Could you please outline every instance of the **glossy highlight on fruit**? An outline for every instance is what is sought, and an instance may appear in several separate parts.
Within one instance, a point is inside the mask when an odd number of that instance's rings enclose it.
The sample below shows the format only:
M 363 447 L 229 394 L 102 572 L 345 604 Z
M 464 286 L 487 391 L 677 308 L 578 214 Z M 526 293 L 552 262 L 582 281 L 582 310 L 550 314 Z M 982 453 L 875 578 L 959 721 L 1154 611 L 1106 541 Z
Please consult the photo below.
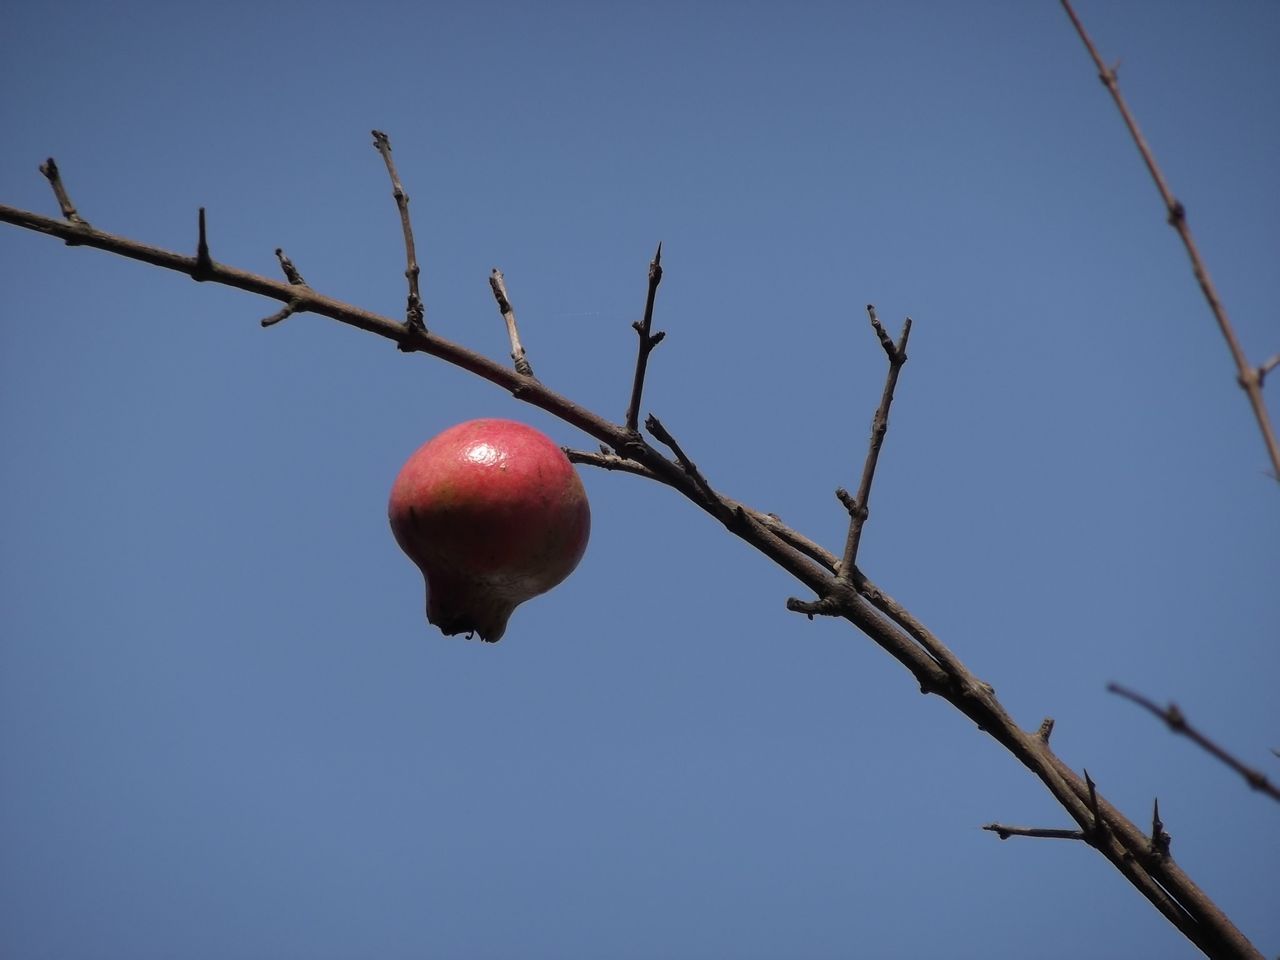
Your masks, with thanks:
M 398 544 L 422 572 L 427 590 L 427 619 L 447 635 L 477 633 L 483 641 L 498 642 L 516 605 L 557 586 L 575 569 L 586 548 L 590 530 L 590 512 L 586 494 L 576 470 L 558 446 L 540 431 L 516 421 L 480 418 L 451 427 L 422 446 L 405 463 L 393 485 L 388 510 L 391 527 Z

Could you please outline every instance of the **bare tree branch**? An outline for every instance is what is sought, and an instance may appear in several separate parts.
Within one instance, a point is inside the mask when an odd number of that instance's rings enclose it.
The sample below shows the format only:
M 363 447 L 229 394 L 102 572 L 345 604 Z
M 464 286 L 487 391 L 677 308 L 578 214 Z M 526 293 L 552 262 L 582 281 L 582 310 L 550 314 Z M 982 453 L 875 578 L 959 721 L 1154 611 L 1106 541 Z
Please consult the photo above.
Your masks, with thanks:
M 1280 802 L 1280 790 L 1259 770 L 1246 765 L 1189 724 L 1181 710 L 1172 702 L 1164 709 L 1148 698 L 1119 684 L 1112 683 L 1107 686 L 1108 691 L 1134 702 L 1165 722 L 1171 731 L 1186 737 L 1227 766 L 1241 775 L 1252 789 L 1261 792 Z
M 1052 753 L 1043 731 L 1023 731 L 987 685 L 979 680 L 910 615 L 853 568 L 834 575 L 835 557 L 769 515 L 746 507 L 716 492 L 659 421 L 650 418 L 649 430 L 676 455 L 673 462 L 624 424 L 614 424 L 511 369 L 424 330 L 329 298 L 306 286 L 282 283 L 208 260 L 206 279 L 294 306 L 294 311 L 316 313 L 387 338 L 404 351 L 428 353 L 480 376 L 587 433 L 605 445 L 603 452 L 578 461 L 639 473 L 670 487 L 721 522 L 727 530 L 781 567 L 910 671 L 923 692 L 941 695 L 1037 777 L 1102 853 L 1156 909 L 1208 955 L 1216 957 L 1261 957 L 1230 921 L 1168 857 L 1153 856 L 1149 838 Z M 1 205 L 0 220 L 189 275 L 201 268 L 196 259 L 82 226 Z
M 1239 342 L 1197 247 L 1187 221 L 1185 207 L 1173 195 L 1119 88 L 1117 70 L 1106 66 L 1069 0 L 1060 0 L 1099 72 L 1099 77 L 1110 93 L 1159 192 L 1168 214 L 1168 221 L 1180 236 L 1191 262 L 1192 269 L 1231 353 L 1237 369 L 1237 381 L 1246 394 L 1262 434 L 1272 465 L 1273 477 L 1280 482 L 1280 448 L 1263 398 L 1262 385 L 1266 369 L 1251 366 Z

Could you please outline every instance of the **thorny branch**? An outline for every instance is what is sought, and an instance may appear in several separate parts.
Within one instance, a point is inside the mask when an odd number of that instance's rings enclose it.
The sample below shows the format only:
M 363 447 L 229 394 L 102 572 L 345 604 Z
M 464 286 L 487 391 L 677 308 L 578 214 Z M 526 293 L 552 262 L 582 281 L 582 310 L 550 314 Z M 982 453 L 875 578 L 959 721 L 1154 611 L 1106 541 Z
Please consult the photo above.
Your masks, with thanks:
M 1193 727 L 1176 704 L 1170 703 L 1166 708 L 1162 708 L 1145 696 L 1118 684 L 1108 684 L 1108 690 L 1141 706 L 1164 722 L 1175 733 L 1185 736 L 1227 766 L 1241 775 L 1252 789 L 1262 792 L 1280 802 L 1280 790 L 1260 771 L 1244 764 L 1227 751 Z
M 1187 221 L 1185 207 L 1174 196 L 1119 89 L 1117 70 L 1105 64 L 1069 0 L 1060 0 L 1063 6 L 1099 72 L 1099 77 L 1110 93 L 1159 192 L 1167 212 L 1169 224 L 1177 231 L 1188 254 L 1194 274 L 1233 357 L 1237 370 L 1237 381 L 1246 394 L 1262 434 L 1272 465 L 1273 477 L 1280 482 L 1280 444 L 1272 427 L 1262 391 L 1265 374 L 1274 364 L 1270 361 L 1257 368 L 1251 366 L 1239 342 L 1197 247 Z
M 843 617 L 910 671 L 923 693 L 938 694 L 1000 744 L 1040 780 L 1086 835 L 1085 840 L 1102 853 L 1169 921 L 1210 957 L 1262 957 L 1208 897 L 1168 857 L 1152 849 L 1151 839 L 1049 749 L 1049 724 L 1029 733 L 1018 726 L 987 684 L 979 679 L 910 614 L 854 566 L 841 569 L 834 555 L 784 524 L 774 515 L 748 508 L 715 490 L 661 423 L 651 416 L 645 426 L 676 458 L 671 461 L 633 429 L 604 419 L 529 377 L 427 331 L 424 326 L 404 323 L 330 298 L 305 285 L 277 281 L 220 264 L 207 255 L 194 258 L 107 233 L 67 219 L 61 221 L 0 204 L 0 221 L 161 267 L 242 290 L 287 304 L 295 312 L 315 313 L 392 340 L 402 351 L 428 353 L 486 379 L 597 439 L 604 446 L 599 454 L 570 451 L 575 461 L 631 472 L 671 487 L 820 597 L 824 614 Z M 900 349 L 905 353 L 905 329 Z

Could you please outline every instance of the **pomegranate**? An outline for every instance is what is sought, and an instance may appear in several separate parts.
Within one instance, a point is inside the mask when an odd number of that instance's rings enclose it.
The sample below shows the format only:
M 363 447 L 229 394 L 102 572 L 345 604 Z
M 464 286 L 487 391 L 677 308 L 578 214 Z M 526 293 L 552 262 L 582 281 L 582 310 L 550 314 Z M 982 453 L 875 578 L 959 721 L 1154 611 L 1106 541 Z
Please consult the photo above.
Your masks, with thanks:
M 451 427 L 426 443 L 407 460 L 393 484 L 388 511 L 392 532 L 403 551 L 420 569 L 425 579 L 427 620 L 447 635 L 476 633 L 487 642 L 499 641 L 516 606 L 559 585 L 576 567 L 585 551 L 590 531 L 590 507 L 581 481 L 565 454 L 545 434 L 524 424 L 504 419 L 477 419 Z

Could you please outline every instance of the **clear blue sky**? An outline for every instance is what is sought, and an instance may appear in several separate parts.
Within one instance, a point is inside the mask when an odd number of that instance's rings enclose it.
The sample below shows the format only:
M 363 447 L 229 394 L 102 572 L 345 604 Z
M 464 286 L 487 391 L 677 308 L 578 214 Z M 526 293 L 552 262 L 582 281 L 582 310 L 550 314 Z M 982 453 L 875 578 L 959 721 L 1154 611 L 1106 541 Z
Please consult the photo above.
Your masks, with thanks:
M 273 276 L 278 245 L 320 291 L 397 316 L 405 300 L 400 227 L 369 129 L 386 129 L 413 202 L 430 326 L 497 359 L 507 350 L 485 277 L 503 269 L 536 373 L 558 391 L 620 420 L 625 407 L 648 260 L 661 239 L 665 266 L 646 401 L 721 489 L 837 548 L 845 521 L 831 489 L 854 483 L 884 367 L 861 306 L 916 323 L 859 559 L 991 684 L 1025 727 L 1054 715 L 1058 752 L 1142 823 L 1156 794 L 1178 858 L 1268 955 L 1280 951 L 1280 808 L 1103 687 L 1112 679 L 1179 702 L 1205 729 L 1274 776 L 1280 736 L 1280 498 L 1227 355 L 1134 149 L 1057 2 L 953 3 L 10 4 L 0 30 L 0 201 L 57 215 L 36 164 L 53 154 L 83 215 L 100 228 L 191 251 L 198 205 L 208 207 L 215 258 Z M 903 669 L 842 623 L 804 621 L 783 608 L 799 587 L 667 490 L 618 474 L 584 473 L 596 524 L 585 562 L 565 585 L 520 609 L 497 647 L 444 638 L 424 622 L 420 580 L 387 531 L 385 497 L 404 457 L 444 426 L 481 415 L 523 418 L 568 445 L 590 440 L 459 370 L 313 316 L 260 330 L 275 305 L 5 226 L 0 229 L 0 947 L 7 960 L 342 958 L 1191 957 L 1195 952 L 1096 853 L 1072 842 L 997 841 L 980 824 L 1069 825 L 1042 787 L 944 702 L 920 696 Z M 1256 362 L 1280 348 L 1280 7 L 1271 2 L 1081 3 L 1195 227 L 1243 342 Z

